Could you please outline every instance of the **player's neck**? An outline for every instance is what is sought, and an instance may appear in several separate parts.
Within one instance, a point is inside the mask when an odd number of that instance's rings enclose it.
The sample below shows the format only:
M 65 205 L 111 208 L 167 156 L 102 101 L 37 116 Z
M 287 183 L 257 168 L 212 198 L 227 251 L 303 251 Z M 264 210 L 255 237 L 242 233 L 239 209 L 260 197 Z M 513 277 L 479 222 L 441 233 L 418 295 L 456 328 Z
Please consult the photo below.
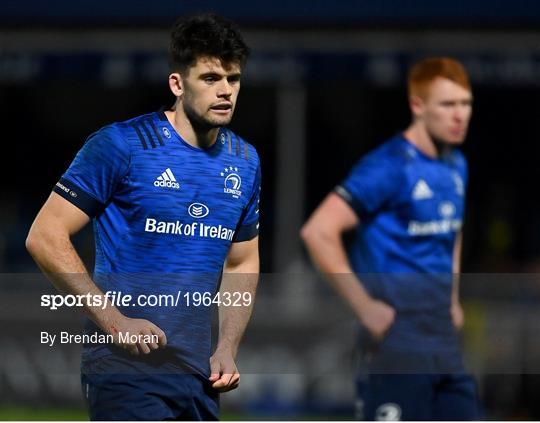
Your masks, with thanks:
M 219 128 L 214 128 L 201 130 L 197 130 L 181 108 L 170 111 L 164 111 L 169 121 L 176 131 L 182 138 L 186 142 L 190 145 L 197 148 L 204 149 L 210 148 L 216 141 L 219 130 Z
M 438 159 L 448 151 L 448 146 L 434 140 L 423 126 L 417 123 L 412 123 L 404 133 L 404 137 L 426 155 L 434 159 Z

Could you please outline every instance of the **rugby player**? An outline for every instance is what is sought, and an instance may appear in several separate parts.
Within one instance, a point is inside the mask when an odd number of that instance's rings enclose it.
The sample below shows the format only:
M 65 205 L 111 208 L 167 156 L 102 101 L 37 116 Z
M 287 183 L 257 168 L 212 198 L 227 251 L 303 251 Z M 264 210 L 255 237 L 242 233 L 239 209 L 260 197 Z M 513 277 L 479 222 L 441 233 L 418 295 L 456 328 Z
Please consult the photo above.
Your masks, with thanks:
M 452 275 L 460 272 L 461 236 L 467 178 L 467 163 L 458 148 L 465 139 L 472 110 L 472 94 L 468 76 L 463 66 L 454 59 L 435 57 L 420 61 L 411 68 L 408 80 L 409 105 L 412 113 L 412 121 L 409 127 L 363 157 L 354 167 L 347 178 L 328 195 L 313 213 L 300 232 L 314 263 L 349 306 L 363 327 L 361 346 L 367 370 L 359 375 L 357 382 L 360 417 L 370 420 L 464 420 L 479 418 L 475 383 L 463 368 L 457 332 L 463 324 L 463 313 L 459 300 L 457 278 Z M 348 256 L 342 238 L 347 231 L 356 231 Z
M 92 420 L 160 420 L 169 419 L 210 420 L 218 418 L 218 395 L 238 386 L 240 378 L 235 362 L 238 346 L 251 314 L 259 269 L 258 238 L 258 206 L 261 176 L 259 159 L 255 148 L 227 128 L 235 109 L 243 69 L 250 52 L 236 26 L 228 20 L 210 13 L 177 19 L 171 34 L 169 87 L 175 98 L 174 107 L 103 127 L 89 137 L 57 184 L 36 218 L 27 238 L 27 247 L 40 267 L 62 293 L 103 296 L 110 291 L 133 295 L 134 300 L 160 294 L 175 302 L 150 306 L 148 302 L 102 308 L 86 303 L 85 310 L 89 320 L 85 331 L 114 335 L 114 344 L 85 344 L 82 359 L 82 382 Z M 93 222 L 96 245 L 96 261 L 93 275 L 88 274 L 70 238 L 91 221 Z M 202 297 L 219 304 L 219 335 L 216 350 L 211 354 L 211 306 Z

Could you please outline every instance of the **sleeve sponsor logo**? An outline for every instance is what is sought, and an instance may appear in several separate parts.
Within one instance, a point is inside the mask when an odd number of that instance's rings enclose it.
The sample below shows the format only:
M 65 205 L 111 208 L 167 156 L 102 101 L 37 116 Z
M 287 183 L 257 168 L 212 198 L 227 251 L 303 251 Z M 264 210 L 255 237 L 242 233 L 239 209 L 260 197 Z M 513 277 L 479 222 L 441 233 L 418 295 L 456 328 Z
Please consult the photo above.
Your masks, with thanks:
M 352 201 L 352 197 L 348 190 L 343 187 L 344 186 L 338 185 L 335 189 L 336 193 L 339 195 L 348 202 L 350 202 Z
M 76 192 L 70 189 L 64 185 L 57 181 L 56 186 L 59 188 L 63 191 L 70 195 L 71 197 L 75 198 L 79 195 Z

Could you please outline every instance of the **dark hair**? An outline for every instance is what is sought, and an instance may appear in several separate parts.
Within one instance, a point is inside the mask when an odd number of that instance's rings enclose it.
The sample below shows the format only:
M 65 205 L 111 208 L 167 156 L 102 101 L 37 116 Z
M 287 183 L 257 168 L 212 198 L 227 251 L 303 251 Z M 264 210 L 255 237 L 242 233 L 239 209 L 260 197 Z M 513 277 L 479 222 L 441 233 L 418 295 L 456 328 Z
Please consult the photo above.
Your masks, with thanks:
M 249 49 L 235 24 L 228 19 L 210 13 L 206 14 L 200 14 L 188 17 L 182 17 L 176 20 L 172 29 L 169 50 L 169 59 L 171 71 L 185 72 L 190 66 L 194 65 L 199 57 L 207 56 L 221 59 L 225 63 L 238 63 L 244 67 L 249 55 Z

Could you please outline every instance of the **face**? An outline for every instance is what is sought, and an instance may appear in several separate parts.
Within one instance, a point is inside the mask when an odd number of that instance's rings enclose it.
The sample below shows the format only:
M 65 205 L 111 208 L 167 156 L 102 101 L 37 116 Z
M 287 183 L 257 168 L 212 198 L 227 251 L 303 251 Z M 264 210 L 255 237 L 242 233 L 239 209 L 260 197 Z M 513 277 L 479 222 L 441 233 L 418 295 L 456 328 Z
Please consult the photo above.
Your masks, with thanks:
M 182 90 L 180 95 L 182 105 L 186 115 L 194 126 L 210 129 L 229 124 L 233 115 L 240 86 L 241 69 L 238 63 L 224 64 L 219 58 L 201 57 L 185 74 L 180 77 Z
M 434 141 L 452 145 L 458 145 L 462 143 L 466 137 L 468 126 L 472 112 L 472 95 L 471 91 L 461 86 L 446 78 L 439 77 L 432 82 L 427 98 L 423 99 L 416 97 L 412 99 L 411 103 L 414 115 L 423 122 L 428 133 Z

